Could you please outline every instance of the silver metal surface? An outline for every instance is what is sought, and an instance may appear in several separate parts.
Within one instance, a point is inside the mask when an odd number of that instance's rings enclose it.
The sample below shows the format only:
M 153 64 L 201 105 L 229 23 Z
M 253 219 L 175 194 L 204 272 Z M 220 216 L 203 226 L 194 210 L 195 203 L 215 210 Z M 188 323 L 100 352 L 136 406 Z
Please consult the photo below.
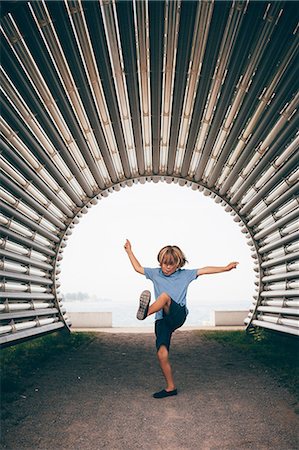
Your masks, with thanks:
M 160 181 L 187 186 L 211 198 L 226 210 L 241 227 L 255 262 L 257 292 L 246 320 L 248 327 L 262 327 L 285 333 L 298 334 L 298 267 L 298 192 L 299 164 L 298 141 L 298 10 L 296 2 L 214 1 L 74 1 L 1 2 L 1 38 L 2 152 L 0 157 L 1 177 L 0 254 L 1 258 L 0 327 L 0 343 L 7 345 L 60 328 L 70 329 L 70 322 L 63 308 L 59 291 L 60 264 L 68 239 L 79 220 L 98 200 L 133 184 Z

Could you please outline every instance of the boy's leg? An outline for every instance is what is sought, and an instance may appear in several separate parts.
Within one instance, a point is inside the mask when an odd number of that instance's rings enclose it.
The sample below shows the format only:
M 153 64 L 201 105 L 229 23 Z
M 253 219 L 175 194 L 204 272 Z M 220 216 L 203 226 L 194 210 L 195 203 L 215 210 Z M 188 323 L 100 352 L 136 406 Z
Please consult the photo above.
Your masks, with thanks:
M 168 314 L 171 302 L 171 299 L 168 294 L 162 293 L 153 304 L 149 307 L 151 296 L 150 291 L 146 290 L 141 293 L 139 301 L 139 308 L 137 312 L 137 318 L 140 320 L 144 320 L 148 316 L 155 313 L 160 310 L 163 309 L 166 314 Z
M 169 360 L 169 350 L 172 333 L 174 331 L 182 326 L 186 319 L 186 309 L 177 304 L 173 301 L 170 301 L 169 314 L 165 314 L 163 319 L 156 320 L 155 327 L 157 355 L 163 375 L 166 381 L 166 388 L 161 391 L 154 394 L 154 398 L 162 398 L 175 395 L 178 393 L 174 383 L 171 366 Z
M 172 373 L 172 369 L 169 360 L 169 349 L 171 338 L 172 333 L 171 329 L 167 325 L 165 319 L 160 319 L 155 322 L 155 330 L 156 340 L 157 356 L 160 366 L 161 370 L 166 382 L 166 388 L 161 391 L 154 393 L 153 396 L 155 398 L 162 398 L 175 395 L 178 393 L 175 387 Z
M 168 392 L 173 391 L 175 390 L 175 386 L 172 373 L 172 369 L 169 360 L 169 353 L 167 348 L 165 345 L 161 345 L 157 353 L 157 355 L 161 369 L 167 385 L 165 390 Z
M 166 293 L 162 293 L 153 304 L 149 306 L 148 312 L 147 314 L 148 316 L 157 312 L 162 309 L 163 309 L 166 314 L 168 314 L 170 305 L 171 304 L 171 300 L 170 296 Z

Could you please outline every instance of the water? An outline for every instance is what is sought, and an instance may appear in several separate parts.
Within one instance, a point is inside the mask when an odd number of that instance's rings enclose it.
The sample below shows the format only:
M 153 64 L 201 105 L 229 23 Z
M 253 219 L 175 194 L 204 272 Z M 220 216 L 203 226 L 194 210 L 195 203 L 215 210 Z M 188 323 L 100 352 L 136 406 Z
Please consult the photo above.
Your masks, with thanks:
M 148 327 L 152 324 L 154 324 L 154 316 L 148 317 L 145 321 L 140 321 L 136 319 L 137 304 L 136 300 L 131 302 L 116 300 L 105 299 L 100 301 L 96 300 L 73 301 L 69 300 L 64 302 L 64 306 L 68 312 L 112 312 L 112 323 L 113 327 Z M 189 300 L 188 305 L 189 314 L 188 315 L 185 324 L 188 326 L 203 326 L 214 325 L 214 310 L 248 310 L 251 302 L 228 302 L 220 302 Z

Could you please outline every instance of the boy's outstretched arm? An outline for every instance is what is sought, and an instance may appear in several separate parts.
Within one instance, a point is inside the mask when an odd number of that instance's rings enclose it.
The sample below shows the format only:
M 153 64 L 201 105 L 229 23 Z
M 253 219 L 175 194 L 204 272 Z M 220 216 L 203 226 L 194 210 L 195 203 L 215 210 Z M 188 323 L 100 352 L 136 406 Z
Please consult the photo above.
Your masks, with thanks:
M 220 273 L 224 272 L 229 271 L 236 268 L 239 263 L 237 262 L 232 262 L 225 266 L 209 266 L 198 269 L 197 274 L 198 275 L 211 274 Z
M 144 269 L 139 262 L 135 256 L 132 250 L 130 241 L 127 238 L 124 248 L 130 260 L 132 265 L 136 272 L 137 272 L 144 275 Z

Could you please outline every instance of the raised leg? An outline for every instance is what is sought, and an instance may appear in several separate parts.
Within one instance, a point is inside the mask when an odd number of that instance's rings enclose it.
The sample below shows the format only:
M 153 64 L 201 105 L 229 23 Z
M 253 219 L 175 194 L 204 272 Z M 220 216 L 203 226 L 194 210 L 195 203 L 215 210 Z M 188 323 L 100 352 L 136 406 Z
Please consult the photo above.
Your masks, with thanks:
M 149 306 L 148 312 L 147 314 L 148 316 L 157 312 L 162 309 L 163 309 L 166 314 L 169 312 L 169 308 L 171 303 L 171 299 L 169 295 L 166 293 L 162 293 L 156 300 L 153 304 Z

